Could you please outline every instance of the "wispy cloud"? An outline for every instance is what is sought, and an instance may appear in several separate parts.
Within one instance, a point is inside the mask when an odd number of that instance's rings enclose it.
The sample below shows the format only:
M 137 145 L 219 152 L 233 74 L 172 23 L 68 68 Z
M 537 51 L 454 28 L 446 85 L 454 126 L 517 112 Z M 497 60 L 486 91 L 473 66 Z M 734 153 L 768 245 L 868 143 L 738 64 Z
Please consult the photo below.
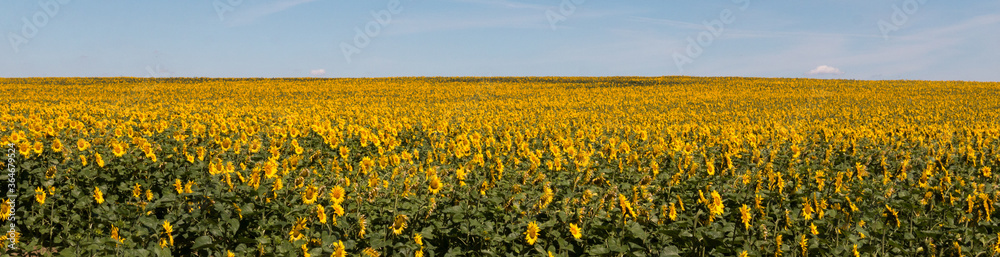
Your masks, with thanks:
M 842 75 L 845 73 L 844 72 L 837 68 L 830 66 L 825 65 L 821 65 L 813 69 L 806 73 L 808 75 Z
M 303 4 L 316 1 L 317 0 L 277 0 L 248 7 L 242 10 L 238 8 L 234 12 L 234 16 L 227 20 L 227 25 L 231 27 L 235 26 L 246 25 L 260 18 Z
M 310 70 L 310 75 L 315 76 L 321 76 L 326 74 L 326 73 L 325 69 L 317 69 L 313 70 Z

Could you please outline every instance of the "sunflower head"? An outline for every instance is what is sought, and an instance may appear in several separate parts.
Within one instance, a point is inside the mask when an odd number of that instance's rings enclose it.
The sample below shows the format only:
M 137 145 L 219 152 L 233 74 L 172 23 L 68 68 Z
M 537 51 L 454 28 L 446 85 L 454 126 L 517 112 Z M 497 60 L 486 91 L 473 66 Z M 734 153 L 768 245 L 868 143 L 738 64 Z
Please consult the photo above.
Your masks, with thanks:
M 395 216 L 394 221 L 391 227 L 394 234 L 396 235 L 400 235 L 407 226 L 406 222 L 407 222 L 408 218 L 406 215 L 400 214 Z
M 124 155 L 125 151 L 124 147 L 121 143 L 115 142 L 113 143 L 112 144 L 112 153 L 117 157 Z
M 569 229 L 572 235 L 575 239 L 579 239 L 583 236 L 582 235 L 580 228 L 575 224 L 570 222 Z
M 533 222 L 529 223 L 528 227 L 525 233 L 525 238 L 529 245 L 533 245 L 537 240 L 538 238 L 539 228 L 536 223 L 537 222 L 531 221 Z
M 35 191 L 35 195 L 36 201 L 40 204 L 44 204 L 46 196 L 46 192 L 40 187 L 36 187 Z
M 337 185 L 331 190 L 330 195 L 333 201 L 333 202 L 338 204 L 344 201 L 346 193 L 343 187 L 339 185 Z
M 35 142 L 31 149 L 32 150 L 37 154 L 39 154 L 43 153 L 44 149 L 44 145 L 40 142 Z M 26 155 L 27 152 L 25 151 L 21 153 L 23 154 L 21 155 Z M 27 147 L 23 147 L 23 149 L 27 150 L 28 149 Z M 26 143 L 23 144 L 26 146 Z
M 79 151 L 83 151 L 87 150 L 90 146 L 90 143 L 84 139 L 83 138 L 79 138 L 77 142 L 77 146 L 79 150 Z
M 57 138 L 53 140 L 52 147 L 53 151 L 57 152 L 61 152 L 63 149 L 63 145 L 61 141 Z
M 332 257 L 344 257 L 346 256 L 345 247 L 342 241 L 338 241 L 338 242 L 333 244 L 334 251 L 333 252 Z
M 99 204 L 102 204 L 104 201 L 103 195 L 101 191 L 98 187 L 95 187 L 93 196 L 94 196 L 95 201 Z
M 317 200 L 319 193 L 319 191 L 317 187 L 313 185 L 310 185 L 306 187 L 306 189 L 302 194 L 302 198 L 304 203 L 307 204 L 312 204 Z
M 428 179 L 428 187 L 429 191 L 433 194 L 437 194 L 442 188 L 443 184 L 438 176 L 434 175 Z
M 316 211 L 317 213 L 317 217 L 321 223 L 325 224 L 327 221 L 327 216 L 325 212 L 325 207 L 324 207 L 321 205 L 317 205 Z

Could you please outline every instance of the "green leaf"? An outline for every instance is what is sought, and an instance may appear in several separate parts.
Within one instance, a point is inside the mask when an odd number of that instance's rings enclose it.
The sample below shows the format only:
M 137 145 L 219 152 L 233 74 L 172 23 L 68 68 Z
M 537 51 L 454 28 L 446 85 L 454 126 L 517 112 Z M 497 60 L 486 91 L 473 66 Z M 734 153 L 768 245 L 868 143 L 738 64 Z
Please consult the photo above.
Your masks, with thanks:
M 213 242 L 212 238 L 208 236 L 201 236 L 197 238 L 196 238 L 192 247 L 193 250 L 197 250 L 205 248 L 212 246 L 212 242 Z

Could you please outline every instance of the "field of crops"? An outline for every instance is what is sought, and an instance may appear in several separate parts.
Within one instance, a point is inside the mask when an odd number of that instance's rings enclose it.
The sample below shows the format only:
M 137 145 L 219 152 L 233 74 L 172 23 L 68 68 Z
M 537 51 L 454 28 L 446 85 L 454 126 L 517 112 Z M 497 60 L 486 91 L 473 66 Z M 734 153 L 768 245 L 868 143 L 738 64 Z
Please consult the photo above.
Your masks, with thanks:
M 503 78 L 459 78 L 309 79 L 185 79 L 93 78 L 0 79 L 0 134 L 10 198 L 0 208 L 4 222 L 3 252 L 71 256 L 453 256 L 859 256 L 996 256 L 1000 251 L 1000 173 L 1000 124 L 1000 83 L 672 77 L 575 78 L 571 77 Z

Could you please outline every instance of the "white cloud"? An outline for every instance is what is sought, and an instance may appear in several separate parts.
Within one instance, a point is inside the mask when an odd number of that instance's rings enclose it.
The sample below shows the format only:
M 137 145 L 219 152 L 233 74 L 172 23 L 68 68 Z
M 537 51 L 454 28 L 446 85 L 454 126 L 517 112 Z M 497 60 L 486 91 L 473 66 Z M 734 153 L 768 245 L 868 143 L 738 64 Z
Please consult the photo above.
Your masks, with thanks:
M 326 73 L 325 69 L 318 69 L 314 70 L 310 70 L 310 75 L 315 76 L 321 76 L 326 74 Z
M 841 75 L 845 74 L 840 69 L 833 67 L 825 65 L 821 65 L 810 71 L 805 74 L 810 75 L 830 74 L 834 75 Z

